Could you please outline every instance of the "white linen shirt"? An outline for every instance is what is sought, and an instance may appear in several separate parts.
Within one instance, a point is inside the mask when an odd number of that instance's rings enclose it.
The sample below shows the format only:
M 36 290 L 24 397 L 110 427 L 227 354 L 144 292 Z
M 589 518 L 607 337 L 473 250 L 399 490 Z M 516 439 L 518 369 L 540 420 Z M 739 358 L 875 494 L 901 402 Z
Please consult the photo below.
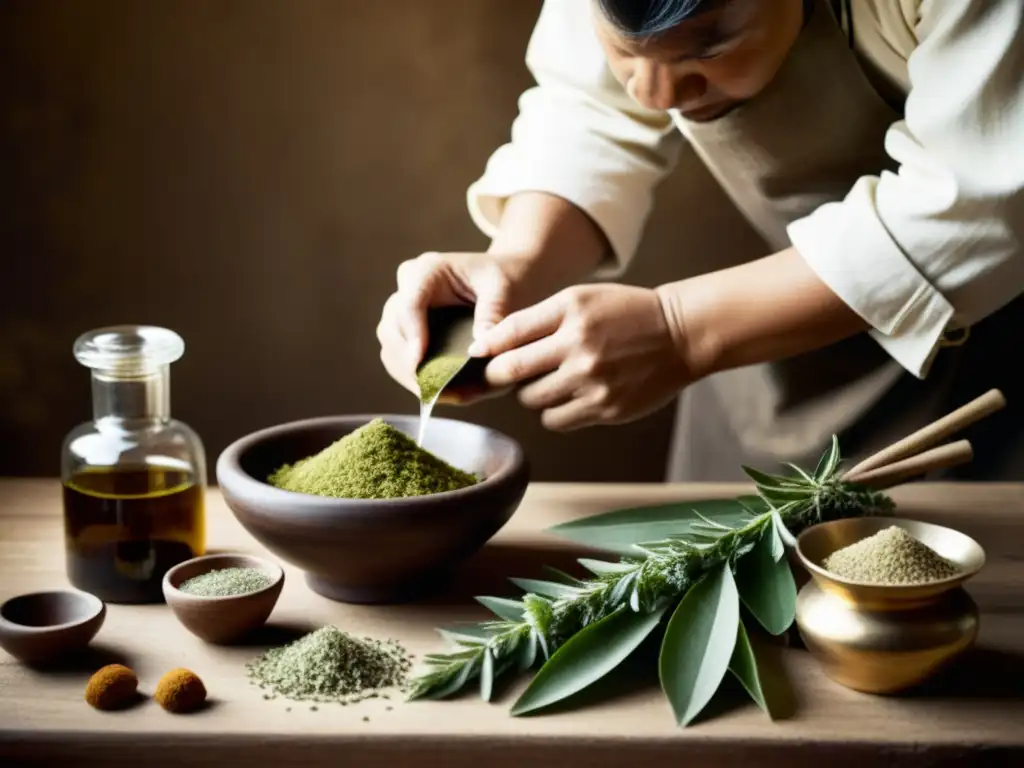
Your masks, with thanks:
M 909 373 L 924 379 L 947 330 L 968 328 L 1024 292 L 1024 0 L 854 0 L 853 5 L 854 46 L 883 72 L 894 88 L 907 94 L 905 116 L 886 132 L 885 150 L 898 164 L 898 170 L 860 178 L 842 201 L 826 204 L 786 229 L 792 244 L 820 278 L 871 326 L 870 333 Z M 482 176 L 468 190 L 468 206 L 474 222 L 488 237 L 496 234 L 505 201 L 520 191 L 543 191 L 564 198 L 586 212 L 607 236 L 616 261 L 599 269 L 597 277 L 615 277 L 625 270 L 638 247 L 657 184 L 675 165 L 680 141 L 672 113 L 644 109 L 631 99 L 612 75 L 594 32 L 590 0 L 545 0 L 525 58 L 537 84 L 522 94 L 510 141 L 492 155 Z

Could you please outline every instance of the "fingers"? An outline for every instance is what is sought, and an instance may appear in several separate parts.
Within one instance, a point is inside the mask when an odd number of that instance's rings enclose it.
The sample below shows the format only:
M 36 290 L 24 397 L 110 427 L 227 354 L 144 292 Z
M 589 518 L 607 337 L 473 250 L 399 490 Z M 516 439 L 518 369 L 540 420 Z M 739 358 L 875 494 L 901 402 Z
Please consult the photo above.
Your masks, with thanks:
M 561 368 L 552 373 L 526 385 L 518 391 L 518 400 L 523 406 L 532 410 L 540 410 L 552 408 L 563 404 L 573 397 L 580 382 L 578 376 Z
M 563 336 L 558 333 L 500 354 L 487 365 L 486 378 L 489 385 L 498 388 L 507 387 L 557 370 L 570 351 Z
M 509 299 L 511 286 L 508 278 L 497 265 L 489 264 L 471 272 L 469 276 L 470 287 L 475 295 L 474 326 L 473 333 L 475 338 L 479 338 L 503 320 L 509 312 Z
M 399 265 L 397 272 L 397 294 L 395 318 L 402 331 L 414 367 L 418 364 L 426 348 L 427 342 L 426 311 L 431 304 L 431 299 L 437 291 L 438 285 L 443 278 L 439 266 L 440 256 L 435 253 L 426 253 L 415 259 L 406 261 Z
M 594 425 L 600 422 L 598 410 L 587 398 L 574 398 L 565 403 L 543 411 L 541 415 L 541 420 L 544 427 L 552 431 L 567 432 Z
M 412 360 L 408 343 L 398 318 L 400 298 L 394 293 L 386 302 L 376 332 L 381 349 L 380 358 L 388 374 L 405 388 L 418 395 L 419 388 L 415 378 L 415 371 L 418 360 Z
M 565 302 L 562 294 L 558 294 L 528 308 L 511 314 L 477 339 L 469 350 L 471 355 L 479 357 L 494 357 L 552 334 L 558 329 L 564 316 Z
M 445 254 L 429 252 L 400 264 L 397 271 L 397 290 L 385 303 L 377 333 L 381 346 L 381 359 L 390 375 L 416 394 L 415 371 L 422 359 L 428 344 L 427 310 L 432 307 L 476 303 L 475 322 L 482 329 L 491 328 L 503 319 L 509 308 L 510 279 L 492 257 L 475 253 Z

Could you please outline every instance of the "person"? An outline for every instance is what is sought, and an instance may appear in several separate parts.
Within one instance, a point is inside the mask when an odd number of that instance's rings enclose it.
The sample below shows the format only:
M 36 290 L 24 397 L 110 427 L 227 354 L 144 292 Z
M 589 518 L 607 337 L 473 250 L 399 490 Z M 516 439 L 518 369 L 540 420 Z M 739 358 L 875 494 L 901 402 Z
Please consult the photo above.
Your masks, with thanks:
M 772 0 L 545 0 L 529 44 L 526 61 L 537 83 L 523 94 L 509 143 L 497 149 L 468 193 L 470 215 L 492 241 L 486 253 L 428 253 L 402 264 L 378 326 L 382 362 L 393 378 L 416 392 L 414 372 L 425 347 L 425 310 L 436 305 L 475 303 L 473 354 L 488 358 L 487 381 L 497 392 L 515 386 L 519 401 L 553 431 L 629 422 L 679 400 L 667 480 L 741 480 L 741 465 L 772 467 L 783 461 L 813 467 L 834 433 L 851 459 L 868 455 L 995 386 L 1004 390 L 1009 408 L 965 433 L 976 449 L 973 463 L 942 477 L 1019 480 L 1024 464 L 1023 385 L 1015 354 L 1024 338 L 1024 4 L 1019 0 Z M 673 169 L 682 142 L 687 142 L 766 242 L 766 256 L 745 263 L 718 253 L 719 269 L 651 289 L 615 284 L 637 249 L 658 183 Z M 702 216 L 698 200 L 680 213 L 678 262 L 686 261 L 686 216 Z

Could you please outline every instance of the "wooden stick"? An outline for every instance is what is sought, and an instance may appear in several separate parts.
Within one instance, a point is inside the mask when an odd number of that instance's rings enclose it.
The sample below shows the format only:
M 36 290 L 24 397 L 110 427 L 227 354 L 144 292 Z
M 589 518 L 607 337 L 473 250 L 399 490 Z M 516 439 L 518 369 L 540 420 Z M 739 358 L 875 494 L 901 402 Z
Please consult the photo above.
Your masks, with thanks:
M 853 482 L 877 490 L 890 488 L 912 478 L 926 474 L 931 471 L 957 466 L 970 462 L 973 457 L 972 446 L 968 440 L 961 440 L 956 442 L 931 449 L 902 460 L 863 472 L 849 472 L 843 481 Z
M 1005 407 L 1006 399 L 998 389 L 992 389 L 983 395 L 862 461 L 846 472 L 847 476 L 862 475 L 866 472 L 897 462 L 919 453 L 938 444 L 951 435 Z

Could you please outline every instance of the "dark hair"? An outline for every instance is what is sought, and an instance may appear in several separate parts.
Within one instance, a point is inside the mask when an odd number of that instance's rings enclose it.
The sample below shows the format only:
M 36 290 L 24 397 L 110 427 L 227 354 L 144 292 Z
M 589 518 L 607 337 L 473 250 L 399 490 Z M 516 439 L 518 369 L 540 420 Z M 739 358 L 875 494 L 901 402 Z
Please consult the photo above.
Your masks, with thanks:
M 598 0 L 598 4 L 605 15 L 623 34 L 633 37 L 648 37 L 662 33 L 703 12 L 710 10 L 712 6 L 720 4 L 722 0 Z

